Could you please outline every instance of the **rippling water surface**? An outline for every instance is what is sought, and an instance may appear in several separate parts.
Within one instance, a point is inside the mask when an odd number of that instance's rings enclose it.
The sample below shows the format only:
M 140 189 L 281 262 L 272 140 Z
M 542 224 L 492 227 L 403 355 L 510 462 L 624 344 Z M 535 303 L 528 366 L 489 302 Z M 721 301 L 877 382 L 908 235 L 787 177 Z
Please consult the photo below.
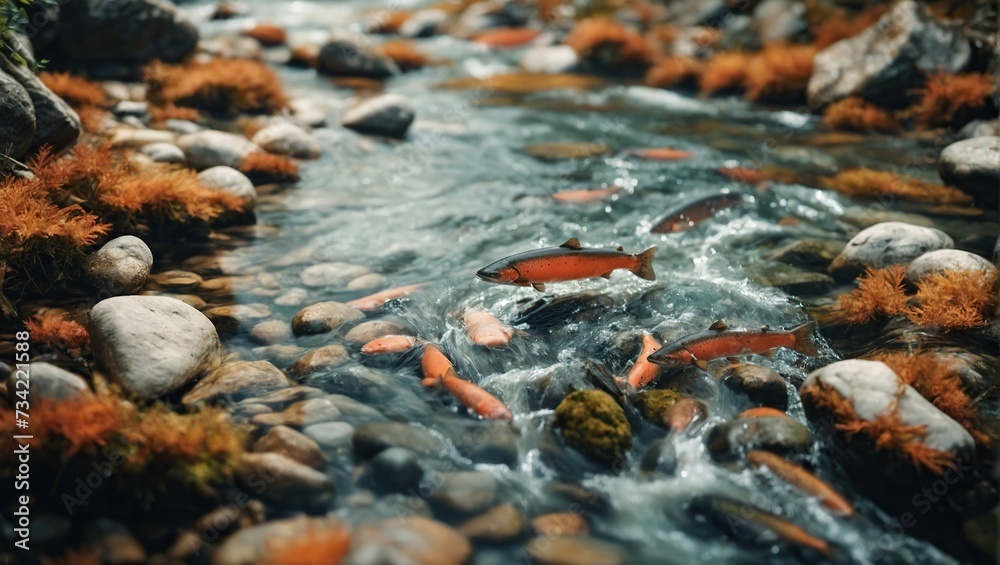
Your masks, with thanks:
M 774 268 L 761 257 L 779 244 L 810 236 L 845 241 L 858 229 L 837 219 L 845 210 L 859 205 L 830 192 L 795 184 L 775 184 L 764 190 L 727 180 L 714 170 L 723 166 L 778 165 L 809 179 L 848 166 L 897 167 L 924 149 L 920 142 L 887 137 L 824 139 L 814 116 L 749 106 L 740 99 L 697 99 L 670 92 L 610 83 L 590 90 L 561 90 L 519 96 L 490 91 L 488 75 L 514 71 L 520 51 L 491 52 L 449 37 L 419 40 L 420 49 L 451 62 L 392 79 L 384 89 L 405 95 L 415 105 L 418 118 L 405 142 L 376 141 L 337 127 L 316 130 L 324 150 L 321 160 L 304 164 L 302 181 L 285 191 L 260 197 L 259 223 L 278 232 L 231 253 L 226 259 L 234 274 L 257 268 L 275 272 L 284 289 L 300 286 L 299 273 L 311 263 L 334 261 L 363 265 L 387 277 L 390 286 L 429 281 L 426 291 L 390 308 L 387 315 L 406 321 L 425 339 L 441 342 L 462 376 L 478 383 L 509 404 L 520 432 L 516 465 L 474 464 L 458 450 L 431 464 L 444 469 L 486 468 L 501 480 L 504 498 L 534 511 L 558 507 L 544 488 L 547 481 L 572 475 L 541 454 L 554 405 L 540 396 L 540 382 L 554 375 L 571 386 L 588 387 L 582 363 L 589 358 L 603 363 L 614 373 L 623 375 L 637 351 L 618 345 L 646 329 L 666 339 L 705 329 L 720 317 L 735 327 L 790 327 L 809 320 L 801 299 L 750 280 L 747 273 Z M 734 416 L 742 406 L 708 374 L 663 377 L 711 402 L 710 422 L 690 436 L 673 438 L 680 462 L 675 475 L 651 477 L 640 474 L 637 462 L 664 430 L 636 420 L 629 468 L 618 474 L 581 474 L 580 484 L 607 495 L 611 510 L 587 513 L 595 534 L 628 548 L 635 563 L 724 563 L 793 562 L 816 559 L 786 548 L 774 554 L 770 545 L 739 546 L 689 516 L 683 506 L 699 493 L 726 493 L 784 514 L 810 532 L 832 540 L 845 560 L 890 562 L 949 561 L 932 547 L 913 538 L 885 535 L 891 518 L 851 492 L 835 462 L 815 448 L 813 456 L 820 475 L 842 488 L 863 513 L 852 521 L 832 518 L 816 502 L 758 472 L 715 465 L 704 450 L 703 434 L 712 424 Z M 475 277 L 475 270 L 511 253 L 558 244 L 576 236 L 587 246 L 638 251 L 657 244 L 655 283 L 619 270 L 611 278 L 551 285 L 546 295 L 530 289 L 486 284 Z M 556 321 L 551 328 L 529 328 L 506 350 L 489 352 L 471 346 L 454 314 L 469 306 L 485 308 L 502 320 L 513 321 L 533 301 L 587 290 L 607 297 L 596 317 Z M 457 421 L 468 421 L 445 398 L 422 389 L 413 359 L 373 367 L 391 378 L 395 392 L 369 402 L 390 416 L 431 428 L 450 439 Z M 288 26 L 293 43 L 320 40 L 328 29 L 357 26 L 370 2 L 253 2 L 255 17 Z M 687 200 L 724 190 L 743 192 L 743 203 L 685 233 L 666 235 L 649 234 L 650 224 L 666 210 Z M 280 69 L 291 93 L 330 106 L 332 124 L 353 93 L 308 70 Z M 792 416 L 806 423 L 794 389 L 810 370 L 838 358 L 825 344 L 820 358 L 808 359 L 784 349 L 772 359 L 754 358 L 778 370 L 789 382 Z M 517 150 L 525 145 L 554 141 L 606 143 L 615 153 L 583 160 L 542 162 Z M 560 204 L 548 197 L 557 190 L 613 186 L 622 189 L 609 201 L 584 205 Z M 674 147 L 695 153 L 694 158 L 673 162 L 639 161 L 621 152 L 636 147 Z M 476 563 L 500 563 L 520 555 L 514 547 L 477 548 Z M 322 300 L 346 301 L 370 293 L 311 288 L 304 305 Z M 481 89 L 438 89 L 447 78 L 483 77 Z M 355 491 L 347 471 L 334 469 L 340 501 Z M 299 306 L 271 306 L 278 318 L 289 319 Z M 253 344 L 233 337 L 230 346 L 248 353 Z M 356 521 L 372 515 L 340 509 L 346 519 Z M 300 341 L 313 346 L 339 338 L 324 336 Z M 257 296 L 238 295 L 240 303 L 268 301 Z M 210 31 L 235 24 L 205 23 Z M 392 515 L 391 502 L 384 501 L 383 515 Z M 290 256 L 305 258 L 285 267 Z

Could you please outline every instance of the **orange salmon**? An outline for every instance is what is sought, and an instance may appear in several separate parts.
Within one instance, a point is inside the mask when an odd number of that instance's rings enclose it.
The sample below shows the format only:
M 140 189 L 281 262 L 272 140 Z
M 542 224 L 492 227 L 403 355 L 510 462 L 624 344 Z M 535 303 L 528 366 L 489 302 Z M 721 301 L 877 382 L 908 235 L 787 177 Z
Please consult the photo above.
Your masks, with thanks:
M 472 342 L 478 345 L 490 348 L 502 348 L 508 345 L 515 332 L 513 328 L 506 326 L 486 311 L 473 309 L 465 312 L 462 319 L 465 326 L 466 334 Z
M 530 43 L 542 35 L 540 30 L 525 28 L 501 28 L 483 32 L 475 36 L 473 42 L 491 47 L 514 47 Z
M 694 153 L 669 147 L 667 148 L 653 148 L 635 149 L 628 151 L 629 154 L 642 159 L 649 160 L 683 160 L 693 157 Z
M 375 355 L 395 353 L 400 353 L 411 349 L 419 340 L 413 336 L 399 335 L 386 335 L 371 341 L 362 346 L 361 352 L 366 355 Z
M 541 249 L 520 253 L 497 261 L 478 271 L 476 276 L 487 282 L 520 286 L 531 286 L 539 291 L 544 291 L 546 282 L 568 281 L 596 277 L 610 278 L 612 272 L 619 269 L 627 269 L 645 280 L 655 280 L 652 263 L 657 247 L 652 247 L 641 253 L 635 255 L 626 253 L 619 247 L 617 251 L 612 251 L 593 249 L 584 249 L 575 237 L 558 247 Z
M 748 503 L 723 496 L 710 494 L 696 497 L 692 502 L 690 507 L 693 512 L 704 516 L 726 533 L 730 535 L 748 534 L 756 540 L 763 532 L 769 532 L 788 543 L 813 549 L 826 556 L 831 556 L 831 549 L 827 541 L 816 537 L 784 518 Z
M 565 203 L 576 203 L 580 204 L 596 202 L 606 199 L 618 193 L 619 189 L 616 185 L 605 189 L 592 189 L 570 190 L 557 192 L 552 195 L 552 199 L 558 202 Z
M 425 386 L 433 386 L 440 383 L 456 400 L 468 409 L 485 419 L 498 420 L 511 420 L 513 416 L 509 410 L 501 401 L 485 390 L 470 382 L 458 377 L 450 360 L 435 346 L 431 344 L 424 345 L 421 367 L 424 377 L 421 383 Z
M 810 495 L 817 497 L 826 508 L 844 516 L 852 516 L 856 513 L 854 507 L 829 485 L 811 473 L 802 468 L 771 452 L 760 450 L 751 450 L 747 455 L 747 460 L 754 468 L 765 467 L 785 481 Z
M 787 331 L 773 330 L 766 326 L 760 330 L 729 330 L 725 323 L 720 320 L 714 323 L 709 330 L 684 337 L 671 343 L 648 357 L 648 361 L 661 365 L 674 365 L 692 363 L 703 369 L 707 368 L 707 361 L 715 359 L 752 354 L 768 354 L 776 348 L 785 347 L 806 355 L 814 356 L 819 355 L 812 335 L 816 327 L 816 322 L 808 322 Z
M 390 300 L 404 297 L 420 290 L 427 284 L 425 283 L 418 283 L 384 290 L 371 295 L 347 302 L 347 304 L 356 308 L 364 312 L 369 312 L 377 310 Z
M 751 184 L 756 184 L 771 180 L 771 176 L 767 173 L 763 171 L 755 169 L 738 167 L 722 167 L 716 170 L 718 173 L 727 178 L 736 181 Z
M 703 402 L 690 398 L 683 398 L 675 403 L 667 409 L 663 416 L 664 424 L 673 431 L 682 432 L 688 429 L 704 419 L 707 415 L 707 409 Z
M 638 358 L 627 376 L 627 382 L 635 389 L 640 389 L 654 381 L 660 376 L 661 367 L 647 361 L 647 356 L 659 349 L 662 345 L 651 335 L 647 333 L 643 335 L 643 346 Z
M 742 412 L 737 416 L 740 418 L 774 417 L 790 417 L 787 413 L 777 409 L 769 407 L 755 407 Z
M 742 202 L 742 195 L 738 193 L 721 193 L 698 199 L 681 205 L 669 211 L 650 228 L 650 233 L 672 233 L 684 231 L 705 220 L 712 217 L 722 211 Z

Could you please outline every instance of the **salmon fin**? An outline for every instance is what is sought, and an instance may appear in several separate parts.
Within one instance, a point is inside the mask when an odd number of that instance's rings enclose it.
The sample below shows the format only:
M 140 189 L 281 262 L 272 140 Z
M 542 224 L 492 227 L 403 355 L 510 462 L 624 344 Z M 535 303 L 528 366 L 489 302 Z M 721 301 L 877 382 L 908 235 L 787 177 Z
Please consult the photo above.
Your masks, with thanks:
M 565 248 L 575 250 L 579 250 L 583 249 L 583 248 L 578 238 L 571 238 L 558 247 Z
M 721 319 L 714 322 L 709 328 L 709 330 L 720 331 L 728 329 L 728 325 Z
M 546 286 L 542 283 L 531 283 L 531 285 L 536 291 L 543 292 L 546 290 Z
M 610 270 L 609 272 L 602 274 L 599 276 L 606 279 L 610 279 L 612 274 L 612 273 Z
M 638 277 L 647 280 L 656 280 L 656 276 L 653 267 L 653 259 L 658 249 L 656 245 L 637 255 L 639 263 L 634 272 Z
M 814 337 L 817 324 L 815 321 L 810 321 L 794 328 L 789 331 L 795 336 L 794 350 L 805 355 L 814 356 L 818 356 L 819 352 Z
M 736 364 L 738 364 L 740 363 L 740 359 L 737 357 L 731 357 L 733 356 L 727 357 L 727 359 L 730 363 Z
M 616 251 L 620 252 L 624 252 L 624 248 L 621 246 L 617 246 L 616 249 Z
M 700 359 L 697 359 L 693 360 L 694 364 L 699 368 L 703 370 L 707 370 L 708 368 L 708 361 L 706 360 Z

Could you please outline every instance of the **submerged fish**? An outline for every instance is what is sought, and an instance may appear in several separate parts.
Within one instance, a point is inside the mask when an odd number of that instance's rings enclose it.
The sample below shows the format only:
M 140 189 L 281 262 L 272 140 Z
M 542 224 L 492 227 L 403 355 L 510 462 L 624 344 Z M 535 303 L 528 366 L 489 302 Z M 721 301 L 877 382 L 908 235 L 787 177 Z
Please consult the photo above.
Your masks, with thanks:
M 377 355 L 395 353 L 400 353 L 411 349 L 419 340 L 413 336 L 399 335 L 386 335 L 373 340 L 362 346 L 361 352 L 366 355 Z
M 684 398 L 677 401 L 666 410 L 663 416 L 663 423 L 672 430 L 678 432 L 682 432 L 693 427 L 707 417 L 708 409 L 704 403 L 698 400 L 691 398 Z
M 639 254 L 625 254 L 620 246 L 616 251 L 594 249 L 584 249 L 575 237 L 558 247 L 546 248 L 520 253 L 497 261 L 478 271 L 476 276 L 487 282 L 520 286 L 531 286 L 539 291 L 545 291 L 545 283 L 575 280 L 596 277 L 610 278 L 612 272 L 619 269 L 627 269 L 645 280 L 655 280 L 652 263 L 657 247 L 652 247 Z
M 855 514 L 855 510 L 851 504 L 828 484 L 804 469 L 771 452 L 760 450 L 751 450 L 747 455 L 747 460 L 753 468 L 765 467 L 785 481 L 810 495 L 816 496 L 825 507 L 839 514 L 846 516 L 851 516 Z
M 643 344 L 642 349 L 635 363 L 629 372 L 627 379 L 628 384 L 635 389 L 640 389 L 656 380 L 661 371 L 661 367 L 648 361 L 648 356 L 661 348 L 661 344 L 651 335 L 646 332 L 643 336 Z
M 681 205 L 671 210 L 655 222 L 650 229 L 650 233 L 674 233 L 684 231 L 728 208 L 742 201 L 742 195 L 738 193 L 721 193 L 698 199 Z
M 347 302 L 347 304 L 365 312 L 375 311 L 382 307 L 387 301 L 404 297 L 420 290 L 427 285 L 425 283 L 418 283 L 384 290 L 377 293 Z
M 647 160 L 683 160 L 693 157 L 695 153 L 668 147 L 663 148 L 650 148 L 634 149 L 627 151 L 628 155 Z
M 462 318 L 467 336 L 474 343 L 481 346 L 491 348 L 502 348 L 507 346 L 515 333 L 514 329 L 503 324 L 491 314 L 482 310 L 470 309 L 463 314 Z
M 458 377 L 450 360 L 435 346 L 427 343 L 424 347 L 421 363 L 422 372 L 424 376 L 422 384 L 429 387 L 440 384 L 460 403 L 471 411 L 486 419 L 501 420 L 511 420 L 513 416 L 507 407 L 493 395 L 475 384 Z
M 752 354 L 768 354 L 774 349 L 781 347 L 789 348 L 806 355 L 814 356 L 819 355 L 812 335 L 816 327 L 816 322 L 808 322 L 787 331 L 773 330 L 766 326 L 759 330 L 729 330 L 727 325 L 720 320 L 716 322 L 706 331 L 690 335 L 672 342 L 648 357 L 648 361 L 661 365 L 674 365 L 692 363 L 703 369 L 707 367 L 707 362 L 714 359 Z
M 590 203 L 600 201 L 610 197 L 618 193 L 620 189 L 616 186 L 603 189 L 589 189 L 569 190 L 557 192 L 552 195 L 552 199 L 558 202 L 567 203 Z
M 803 529 L 784 518 L 751 504 L 723 496 L 710 494 L 696 497 L 690 505 L 690 510 L 697 515 L 701 515 L 729 536 L 737 538 L 749 538 L 752 542 L 769 541 L 759 539 L 765 536 L 803 547 L 809 548 L 829 557 L 832 553 L 828 542 L 810 534 Z
M 770 407 L 761 406 L 745 410 L 738 415 L 739 418 L 777 417 L 784 417 L 791 418 L 786 412 Z

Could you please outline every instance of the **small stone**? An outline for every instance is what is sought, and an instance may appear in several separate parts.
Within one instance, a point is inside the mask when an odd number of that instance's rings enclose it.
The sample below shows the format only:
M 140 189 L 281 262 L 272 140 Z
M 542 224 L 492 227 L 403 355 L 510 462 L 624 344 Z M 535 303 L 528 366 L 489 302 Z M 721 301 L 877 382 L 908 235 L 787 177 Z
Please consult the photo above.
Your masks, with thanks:
M 462 565 L 468 562 L 472 555 L 472 547 L 468 540 L 453 529 L 439 522 L 419 516 L 406 516 L 398 518 L 391 518 L 359 526 L 355 531 L 351 541 L 352 550 L 346 561 L 356 565 L 376 563 L 390 563 L 398 565 Z M 355 561 L 353 556 L 371 546 L 380 546 L 405 557 L 406 561 Z
M 147 129 L 138 129 L 122 127 L 114 130 L 110 134 L 110 144 L 112 148 L 119 149 L 140 149 L 147 145 L 164 143 L 173 144 L 176 139 L 176 135 L 171 132 L 167 131 Z
M 352 280 L 346 285 L 345 289 L 350 291 L 365 290 L 370 290 L 382 287 L 386 282 L 386 276 L 376 273 L 369 273 L 360 276 Z
M 298 126 L 287 122 L 278 122 L 265 127 L 257 132 L 252 139 L 254 143 L 269 153 L 289 156 L 302 159 L 315 159 L 319 157 L 321 147 L 315 137 Z
M 333 516 L 313 517 L 299 516 L 294 518 L 271 520 L 261 524 L 240 529 L 222 541 L 211 555 L 211 565 L 249 565 L 265 562 L 271 549 L 275 546 L 310 533 L 321 536 L 328 531 L 342 531 L 348 527 L 339 519 Z M 199 547 L 204 548 L 205 541 L 199 540 Z
M 84 264 L 84 270 L 88 279 L 95 286 L 102 291 L 114 296 L 137 292 L 148 279 L 153 262 L 153 256 L 147 245 L 139 238 L 132 236 L 121 236 L 108 242 L 97 251 L 88 256 Z
M 317 424 L 338 420 L 341 416 L 341 411 L 332 401 L 326 398 L 313 398 L 292 404 L 279 413 L 263 414 L 254 417 L 251 423 L 261 426 L 276 426 L 281 425 L 301 428 Z
M 371 273 L 370 269 L 363 266 L 337 262 L 315 264 L 304 269 L 300 275 L 302 283 L 308 287 L 334 287 L 339 288 L 344 286 L 353 279 Z
M 402 422 L 369 422 L 357 426 L 353 439 L 355 454 L 362 459 L 368 459 L 372 458 L 384 450 L 393 447 L 402 447 L 410 450 L 420 455 L 437 457 L 443 452 L 446 446 L 442 440 L 424 428 L 418 428 Z
M 334 344 L 315 349 L 307 353 L 294 364 L 291 369 L 292 373 L 299 378 L 304 378 L 316 372 L 337 367 L 347 362 L 350 358 L 346 349 L 342 346 L 338 344 Z
M 316 441 L 300 432 L 285 426 L 275 426 L 252 445 L 252 452 L 272 452 L 280 454 L 300 463 L 321 471 L 326 468 L 327 460 Z
M 648 473 L 661 473 L 667 475 L 673 475 L 677 466 L 677 454 L 675 448 L 669 437 L 659 439 L 652 444 L 643 456 L 639 466 L 641 471 Z
M 424 473 L 416 454 L 408 449 L 400 447 L 390 447 L 380 452 L 371 460 L 372 478 L 377 488 L 383 491 L 405 493 L 418 488 Z
M 917 283 L 927 275 L 934 272 L 938 272 L 958 270 L 993 272 L 996 268 L 990 261 L 978 255 L 964 251 L 952 249 L 943 249 L 926 253 L 913 260 L 907 268 L 906 273 L 906 279 L 911 283 Z
M 497 485 L 496 480 L 490 473 L 479 471 L 467 471 L 443 475 L 440 480 L 436 481 L 437 487 L 430 495 L 430 501 L 449 511 L 467 515 L 483 511 L 491 506 L 495 502 L 497 495 Z
M 408 17 L 399 28 L 399 34 L 404 37 L 411 38 L 419 38 L 430 37 L 436 35 L 440 26 L 444 24 L 450 17 L 448 13 L 442 10 L 431 8 L 416 11 Z
M 302 304 L 308 296 L 308 292 L 306 289 L 296 287 L 288 289 L 285 293 L 278 296 L 274 299 L 274 304 L 281 306 L 297 306 Z
M 344 337 L 347 342 L 358 345 L 362 345 L 379 338 L 388 335 L 411 335 L 412 331 L 400 324 L 391 321 L 381 320 L 371 320 L 360 323 L 347 332 Z
M 783 263 L 776 263 L 751 265 L 747 270 L 750 280 L 767 287 L 778 288 L 787 293 L 799 296 L 803 295 L 812 296 L 825 293 L 836 283 L 828 274 L 802 270 Z
M 518 538 L 524 532 L 525 520 L 523 513 L 516 507 L 510 503 L 497 506 L 463 523 L 456 528 L 458 532 L 474 542 L 479 542 L 503 544 Z
M 897 264 L 905 264 L 930 251 L 951 248 L 955 245 L 953 239 L 940 230 L 898 222 L 885 222 L 869 227 L 855 235 L 830 265 L 829 270 L 836 277 L 844 276 L 853 277 L 868 267 L 881 268 Z
M 399 69 L 392 59 L 378 53 L 370 44 L 367 38 L 347 35 L 334 37 L 321 47 L 318 58 L 318 72 L 339 76 L 365 77 L 377 79 L 383 79 L 399 73 Z
M 546 538 L 533 538 L 525 547 L 533 562 L 542 565 L 621 565 L 625 563 L 622 551 L 616 546 L 588 538 L 580 537 L 566 537 Z
M 279 320 L 269 320 L 255 324 L 249 334 L 250 339 L 257 343 L 265 345 L 271 345 L 290 340 L 293 336 L 290 325 L 286 322 Z
M 163 163 L 186 165 L 186 158 L 184 153 L 179 147 L 172 143 L 162 142 L 147 144 L 141 148 L 142 153 L 150 157 L 154 162 Z
M 526 73 L 538 73 L 557 74 L 571 72 L 579 63 L 579 56 L 572 47 L 565 45 L 555 45 L 551 46 L 537 46 L 527 49 L 520 60 L 519 65 Z
M 351 447 L 352 438 L 354 431 L 354 427 L 348 423 L 344 422 L 326 422 L 324 423 L 314 424 L 303 428 L 302 432 L 313 440 L 323 449 L 334 450 L 340 451 Z
M 623 410 L 609 394 L 599 390 L 584 390 L 573 392 L 561 401 L 555 412 L 555 423 L 568 444 L 590 458 L 612 465 L 624 460 L 625 455 L 632 445 L 631 429 Z
M 334 495 L 334 485 L 325 474 L 277 453 L 244 453 L 240 459 L 240 471 L 236 474 L 243 487 L 254 492 L 259 490 L 259 481 L 263 481 L 267 486 L 257 495 L 263 500 L 272 504 L 289 508 L 303 510 L 308 513 L 321 514 L 327 511 Z
M 236 167 L 249 154 L 260 150 L 257 146 L 242 136 L 213 130 L 205 130 L 181 136 L 177 141 L 177 145 L 185 154 L 189 165 L 198 170 L 202 170 L 217 166 Z
M 244 205 L 252 208 L 257 199 L 256 189 L 250 179 L 243 173 L 229 166 L 214 166 L 201 171 L 197 176 L 199 181 L 207 187 L 214 188 L 239 198 Z
M 298 360 L 303 354 L 305 350 L 303 348 L 293 345 L 289 345 L 275 344 L 253 348 L 252 353 L 256 358 L 269 361 L 281 368 L 288 368 Z
M 679 400 L 687 396 L 675 390 L 663 388 L 664 389 L 650 389 L 639 392 L 633 399 L 633 403 L 642 415 L 649 421 L 659 425 L 664 425 L 664 418 L 670 408 Z
M 343 114 L 340 121 L 341 125 L 362 133 L 392 137 L 403 138 L 415 118 L 415 111 L 409 100 L 402 95 L 389 93 L 378 95 L 361 102 Z
M 153 275 L 151 280 L 162 290 L 177 292 L 188 292 L 193 291 L 200 287 L 203 282 L 202 276 L 192 272 L 179 270 L 170 270 Z
M 239 361 L 224 364 L 197 383 L 191 391 L 184 395 L 182 403 L 189 406 L 199 403 L 211 403 L 223 400 L 236 401 L 291 386 L 290 380 L 272 364 L 266 361 Z
M 294 315 L 291 324 L 293 332 L 297 335 L 309 335 L 329 332 L 350 323 L 364 318 L 364 313 L 356 308 L 337 302 L 330 301 L 317 303 L 302 309 Z
M 552 538 L 564 536 L 587 536 L 589 532 L 589 526 L 587 521 L 581 513 L 573 512 L 558 512 L 541 515 L 536 517 L 531 520 L 531 527 L 539 536 Z
M 704 440 L 709 452 L 715 461 L 724 461 L 733 460 L 739 457 L 740 452 L 752 449 L 761 449 L 774 452 L 780 455 L 806 453 L 812 446 L 814 439 L 812 433 L 802 424 L 790 417 L 764 416 L 763 417 L 739 418 L 717 425 L 709 431 Z
M 941 151 L 938 163 L 939 173 L 944 184 L 955 186 L 973 197 L 976 205 L 984 209 L 995 209 L 1000 203 L 1000 189 L 1000 163 L 997 157 L 1000 152 L 1000 136 L 993 135 L 973 138 L 952 143 Z
M 29 364 L 28 380 L 17 378 L 17 371 L 11 371 L 7 378 L 7 396 L 13 401 L 19 398 L 14 396 L 17 391 L 30 391 L 30 397 L 35 399 L 68 400 L 90 393 L 87 382 L 81 377 L 52 364 L 41 361 L 34 361 Z M 18 382 L 29 386 L 17 386 Z
M 765 258 L 771 261 L 776 261 L 804 268 L 825 270 L 844 247 L 844 242 L 819 239 L 808 238 L 798 240 L 781 247 L 768 254 Z
M 728 368 L 723 375 L 723 384 L 735 392 L 746 395 L 754 404 L 771 407 L 781 410 L 786 410 L 788 405 L 787 383 L 776 371 L 764 366 L 746 363 L 741 363 Z
M 147 125 L 151 120 L 149 105 L 146 101 L 121 100 L 112 107 L 111 112 L 116 118 L 121 119 L 128 117 L 133 117 L 138 119 L 143 125 Z

